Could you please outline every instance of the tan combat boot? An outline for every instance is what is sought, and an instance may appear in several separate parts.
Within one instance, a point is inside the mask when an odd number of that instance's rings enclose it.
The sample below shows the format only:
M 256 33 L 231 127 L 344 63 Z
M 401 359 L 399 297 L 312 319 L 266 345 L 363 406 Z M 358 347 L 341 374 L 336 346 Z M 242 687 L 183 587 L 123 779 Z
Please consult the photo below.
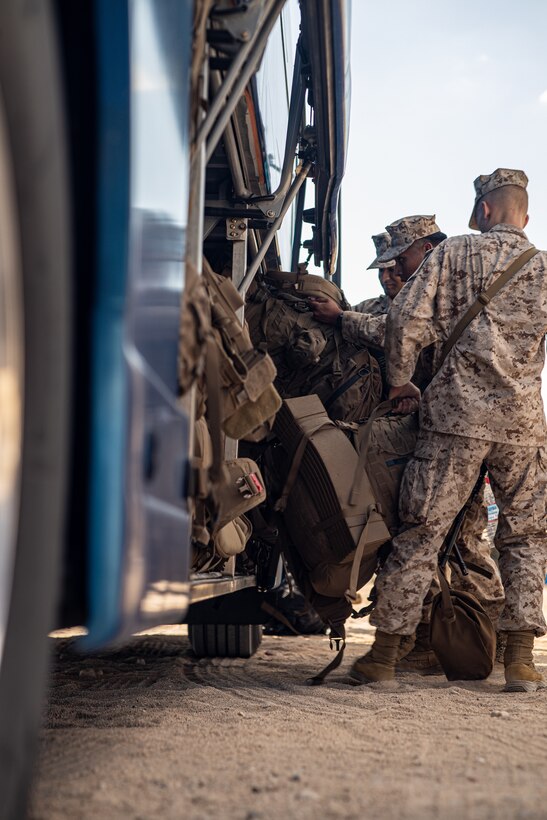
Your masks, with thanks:
M 369 653 L 355 661 L 350 671 L 350 676 L 361 683 L 368 683 L 393 680 L 395 676 L 395 666 L 400 653 L 400 641 L 405 637 L 397 634 L 390 634 L 377 630 L 374 642 Z
M 547 687 L 542 675 L 534 666 L 533 657 L 534 633 L 530 631 L 507 632 L 507 643 L 504 658 L 506 686 L 503 691 L 510 692 L 534 692 L 539 689 L 543 689 Z
M 423 675 L 441 674 L 443 671 L 431 646 L 429 634 L 429 623 L 420 623 L 417 628 L 416 632 L 414 645 L 410 645 L 408 650 L 404 653 L 405 641 L 401 642 L 401 652 L 397 664 L 397 671 L 406 672 L 417 672 Z

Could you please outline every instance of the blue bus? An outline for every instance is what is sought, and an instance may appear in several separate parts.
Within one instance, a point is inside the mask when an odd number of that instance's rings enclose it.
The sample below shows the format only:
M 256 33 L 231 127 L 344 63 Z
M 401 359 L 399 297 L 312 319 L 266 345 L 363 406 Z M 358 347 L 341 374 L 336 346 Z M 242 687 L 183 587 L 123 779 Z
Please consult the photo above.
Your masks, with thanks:
M 21 817 L 24 808 L 47 669 L 47 634 L 53 628 L 85 626 L 82 648 L 90 651 L 156 624 L 188 622 L 195 650 L 251 654 L 260 639 L 256 574 L 229 561 L 218 570 L 196 570 L 191 543 L 194 388 L 181 392 L 177 369 L 181 331 L 181 305 L 190 268 L 200 274 L 203 257 L 229 259 L 232 279 L 242 295 L 261 269 L 295 270 L 306 255 L 333 278 L 339 277 L 338 203 L 347 143 L 349 89 L 348 0 L 90 0 L 84 4 L 68 0 L 4 0 L 0 6 L 0 538 L 0 793 L 5 817 Z M 268 585 L 279 582 L 274 571 Z

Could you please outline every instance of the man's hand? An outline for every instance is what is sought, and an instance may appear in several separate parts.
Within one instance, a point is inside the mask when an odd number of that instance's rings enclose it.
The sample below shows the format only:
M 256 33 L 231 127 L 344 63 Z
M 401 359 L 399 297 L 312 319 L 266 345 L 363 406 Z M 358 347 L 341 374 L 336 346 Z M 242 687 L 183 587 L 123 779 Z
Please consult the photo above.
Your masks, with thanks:
M 389 392 L 389 399 L 397 402 L 392 412 L 395 414 L 400 414 L 404 415 L 409 414 L 418 410 L 421 393 L 419 389 L 411 381 L 406 384 L 398 387 L 392 387 Z
M 342 312 L 343 312 L 340 307 L 332 298 L 324 296 L 309 296 L 308 301 L 312 310 L 316 320 L 324 323 L 334 325 Z

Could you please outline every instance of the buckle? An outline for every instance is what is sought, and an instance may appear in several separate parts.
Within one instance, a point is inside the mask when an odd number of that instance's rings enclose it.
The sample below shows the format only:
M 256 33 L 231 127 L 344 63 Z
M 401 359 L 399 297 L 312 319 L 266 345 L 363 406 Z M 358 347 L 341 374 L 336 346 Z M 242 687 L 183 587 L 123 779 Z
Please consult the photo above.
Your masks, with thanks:
M 242 494 L 243 498 L 247 499 L 260 494 L 264 491 L 264 489 L 256 473 L 253 472 L 240 477 L 236 481 L 237 490 Z
M 345 639 L 341 637 L 335 637 L 329 636 L 329 643 L 331 650 L 335 649 L 335 651 L 339 652 L 341 648 L 345 648 Z

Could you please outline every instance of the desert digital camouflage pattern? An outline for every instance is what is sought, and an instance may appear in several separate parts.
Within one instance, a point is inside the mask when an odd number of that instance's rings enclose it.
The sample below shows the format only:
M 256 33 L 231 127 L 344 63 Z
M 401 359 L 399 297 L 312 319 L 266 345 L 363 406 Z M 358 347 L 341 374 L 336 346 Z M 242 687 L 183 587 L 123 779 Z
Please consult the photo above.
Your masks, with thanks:
M 488 523 L 488 512 L 484 497 L 484 491 L 481 491 L 467 512 L 457 541 L 457 545 L 463 559 L 469 566 L 474 565 L 490 573 L 490 578 L 470 570 L 467 577 L 457 570 L 452 570 L 451 585 L 453 589 L 473 594 L 479 600 L 495 627 L 504 605 L 505 595 L 500 573 L 497 565 L 491 554 L 491 540 L 484 536 Z M 440 585 L 435 574 L 424 603 L 420 622 L 430 622 L 432 596 L 440 590 Z
M 530 630 L 541 636 L 546 630 L 542 611 L 545 564 L 547 559 L 545 499 L 546 475 L 543 454 L 537 447 L 514 446 L 421 430 L 415 455 L 404 472 L 400 495 L 400 516 L 405 530 L 393 540 L 393 550 L 377 579 L 378 603 L 370 619 L 373 625 L 386 632 L 405 635 L 412 635 L 422 616 L 422 603 L 436 572 L 438 552 L 454 518 L 464 503 L 477 477 L 483 459 L 488 463 L 490 480 L 500 512 L 495 544 L 500 553 L 499 564 L 505 591 L 505 603 L 497 625 L 500 631 Z
M 391 300 L 385 293 L 379 296 L 364 300 L 350 309 L 355 312 L 377 316 L 384 315 L 387 313 L 391 304 Z
M 344 311 L 342 321 L 342 336 L 348 342 L 361 347 L 369 345 L 380 348 L 384 348 L 387 313 L 377 315 L 373 314 L 364 313 L 354 310 L 350 311 Z
M 453 576 L 453 585 L 455 589 L 473 593 L 481 602 L 495 624 L 504 604 L 504 591 L 498 567 L 490 555 L 490 543 L 482 537 L 487 521 L 487 512 L 482 497 L 478 497 L 466 515 L 458 543 L 463 559 L 490 572 L 492 576 L 488 578 L 471 571 L 467 577 L 455 572 Z M 386 296 L 371 300 L 366 300 L 352 310 L 344 312 L 342 323 L 342 334 L 346 340 L 358 345 L 369 344 L 384 348 L 386 315 L 394 302 Z M 412 379 L 421 389 L 425 389 L 435 375 L 435 358 L 439 359 L 442 346 L 442 342 L 438 341 L 419 352 Z M 435 232 L 436 225 L 426 221 L 421 223 L 419 230 L 425 230 L 427 236 Z M 430 607 L 426 605 L 419 620 L 428 621 Z M 437 578 L 433 577 L 432 588 L 428 597 L 437 590 Z M 371 315 L 373 310 L 378 310 L 379 316 Z
M 438 373 L 441 345 L 436 346 L 435 376 L 422 397 L 420 416 L 421 429 L 526 447 L 544 444 L 546 429 L 541 393 L 541 375 L 544 363 L 544 337 L 547 330 L 547 254 L 541 251 L 510 280 L 463 332 Z M 446 341 L 457 321 L 481 292 L 515 259 L 531 245 L 523 231 L 511 225 L 497 225 L 485 234 L 450 238 L 434 249 L 394 301 L 387 317 L 386 339 L 387 379 L 392 386 L 402 385 L 412 379 L 419 351 L 427 345 Z
M 371 237 L 375 246 L 376 252 L 376 256 L 372 263 L 368 267 L 367 269 L 371 269 L 389 267 L 393 267 L 395 263 L 394 259 L 381 265 L 378 261 L 379 257 L 386 252 L 389 247 L 391 242 L 391 238 L 388 232 L 386 231 Z
M 500 291 L 463 333 L 422 397 L 420 434 L 414 456 L 404 474 L 400 497 L 401 534 L 393 539 L 394 548 L 378 581 L 378 605 L 371 621 L 385 632 L 411 634 L 421 618 L 422 601 L 435 574 L 438 551 L 451 523 L 471 491 L 483 461 L 487 464 L 492 487 L 500 512 L 495 544 L 500 553 L 500 568 L 506 599 L 498 624 L 501 631 L 529 630 L 539 635 L 545 632 L 542 604 L 547 553 L 545 496 L 546 474 L 544 453 L 545 425 L 540 389 L 547 318 L 546 253 L 539 253 L 515 275 L 508 287 Z M 387 321 L 386 344 L 389 383 L 403 385 L 412 377 L 420 348 L 447 340 L 455 324 L 479 294 L 531 244 L 522 230 L 510 225 L 498 225 L 483 235 L 451 238 L 432 252 L 392 305 Z
M 371 345 L 380 348 L 384 348 L 386 315 L 389 310 L 392 301 L 385 293 L 380 296 L 365 300 L 356 305 L 349 311 L 345 311 L 342 320 L 342 335 L 345 340 L 359 346 Z
M 417 240 L 441 232 L 440 227 L 435 223 L 436 215 L 414 215 L 404 217 L 388 225 L 386 229 L 391 237 L 391 243 L 384 253 L 378 256 L 379 267 L 383 267 L 389 261 L 394 260 L 406 250 Z
M 469 227 L 478 231 L 478 226 L 475 219 L 475 212 L 476 206 L 480 199 L 488 193 L 498 188 L 510 185 L 514 185 L 527 189 L 528 178 L 524 171 L 513 169 L 498 168 L 492 173 L 488 175 L 481 175 L 474 180 L 475 193 L 476 193 L 473 209 L 469 223 Z
M 491 553 L 492 542 L 485 534 L 488 524 L 488 509 L 484 497 L 484 491 L 481 491 L 469 509 L 464 520 L 457 543 L 463 559 L 466 563 L 475 565 L 492 574 L 489 578 L 470 570 L 466 577 L 456 570 L 452 572 L 452 585 L 454 589 L 471 593 L 480 601 L 495 627 L 504 605 L 505 594 L 499 568 Z

